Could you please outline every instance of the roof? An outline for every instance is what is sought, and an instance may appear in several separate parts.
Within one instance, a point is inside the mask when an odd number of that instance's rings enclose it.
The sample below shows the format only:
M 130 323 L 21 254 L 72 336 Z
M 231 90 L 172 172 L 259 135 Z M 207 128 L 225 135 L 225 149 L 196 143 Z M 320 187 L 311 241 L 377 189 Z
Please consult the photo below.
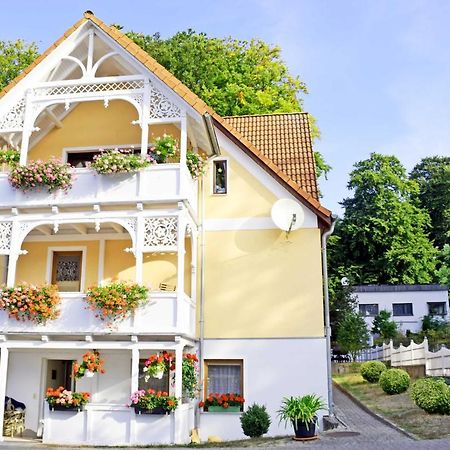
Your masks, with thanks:
M 297 112 L 292 113 L 236 116 L 224 117 L 225 121 L 238 131 L 261 151 L 264 155 L 275 163 L 287 175 L 302 188 L 318 200 L 318 192 L 314 156 L 312 146 L 309 117 L 308 113 Z
M 395 292 L 418 291 L 448 291 L 448 285 L 430 284 L 412 284 L 410 285 L 362 285 L 354 286 L 354 292 Z
M 133 41 L 116 28 L 105 24 L 90 11 L 86 11 L 83 17 L 70 28 L 28 67 L 7 86 L 0 93 L 0 99 L 16 85 L 35 67 L 41 62 L 59 45 L 86 22 L 91 22 L 101 29 L 111 38 L 171 89 L 182 98 L 195 110 L 202 115 L 209 114 L 217 128 L 234 142 L 249 156 L 290 192 L 297 199 L 316 214 L 323 226 L 329 227 L 331 220 L 331 211 L 321 205 L 317 199 L 294 180 L 237 130 L 225 119 L 220 116 L 186 86 Z

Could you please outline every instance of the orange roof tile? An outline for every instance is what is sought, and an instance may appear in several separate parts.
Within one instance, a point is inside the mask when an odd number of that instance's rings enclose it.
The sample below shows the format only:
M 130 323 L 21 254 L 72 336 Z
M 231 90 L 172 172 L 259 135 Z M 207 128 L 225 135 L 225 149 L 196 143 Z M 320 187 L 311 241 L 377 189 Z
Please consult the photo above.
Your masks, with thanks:
M 287 175 L 295 182 L 316 199 L 318 199 L 318 192 L 314 158 L 312 146 L 308 113 L 297 113 L 253 115 L 224 117 L 226 121 L 243 135 L 259 149 L 262 153 L 276 164 Z
M 90 21 L 96 25 L 128 52 L 156 76 L 172 88 L 174 92 L 183 98 L 201 115 L 207 113 L 211 115 L 216 126 L 232 139 L 243 150 L 284 186 L 300 201 L 316 213 L 325 225 L 330 225 L 331 211 L 321 206 L 320 202 L 283 171 L 270 159 L 242 134 L 237 130 L 225 119 L 220 116 L 202 100 L 158 62 L 145 52 L 135 43 L 125 35 L 115 28 L 107 25 L 90 11 L 86 11 L 83 18 L 66 31 L 63 36 L 56 41 L 58 44 L 86 22 Z M 31 70 L 47 57 L 56 46 L 55 42 L 27 68 L 6 87 L 0 93 L 0 98 L 23 78 Z

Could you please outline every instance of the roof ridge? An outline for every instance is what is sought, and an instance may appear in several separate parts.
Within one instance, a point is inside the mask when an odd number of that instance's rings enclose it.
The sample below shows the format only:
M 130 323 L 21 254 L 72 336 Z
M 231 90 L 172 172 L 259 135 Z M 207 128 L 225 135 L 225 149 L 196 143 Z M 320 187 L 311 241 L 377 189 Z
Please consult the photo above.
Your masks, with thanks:
M 292 112 L 272 113 L 252 114 L 239 115 L 225 116 L 221 116 L 222 118 L 227 119 L 231 118 L 252 117 L 272 116 L 289 115 L 310 115 L 310 113 L 309 112 L 301 111 L 295 111 L 297 112 Z

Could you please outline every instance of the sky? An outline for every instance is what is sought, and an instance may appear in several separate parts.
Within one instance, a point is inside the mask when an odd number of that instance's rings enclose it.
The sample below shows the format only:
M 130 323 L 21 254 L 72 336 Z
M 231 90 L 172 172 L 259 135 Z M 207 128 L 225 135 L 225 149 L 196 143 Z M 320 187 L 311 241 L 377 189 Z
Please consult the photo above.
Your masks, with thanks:
M 259 38 L 282 47 L 282 56 L 292 74 L 299 76 L 308 86 L 309 93 L 304 100 L 304 109 L 316 117 L 322 138 L 314 144 L 333 168 L 327 180 L 320 180 L 323 205 L 341 215 L 340 201 L 351 194 L 346 188 L 348 177 L 354 163 L 367 158 L 373 152 L 396 155 L 409 171 L 425 155 L 450 155 L 450 2 L 446 0 L 191 0 L 158 0 L 16 0 L 2 3 L 2 25 L 0 29 L 0 40 L 24 39 L 37 42 L 42 52 L 89 9 L 105 22 L 122 24 L 126 30 L 142 31 L 149 35 L 159 31 L 164 38 L 180 30 L 191 28 L 218 37 L 231 36 L 241 39 Z

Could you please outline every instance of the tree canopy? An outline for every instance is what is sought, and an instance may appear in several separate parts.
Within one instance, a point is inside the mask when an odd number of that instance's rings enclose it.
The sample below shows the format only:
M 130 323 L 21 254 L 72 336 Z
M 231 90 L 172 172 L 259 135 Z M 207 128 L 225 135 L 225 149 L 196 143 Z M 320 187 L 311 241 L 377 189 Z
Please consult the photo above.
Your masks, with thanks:
M 416 181 L 409 179 L 405 169 L 396 157 L 372 153 L 368 159 L 355 163 L 347 188 L 353 190 L 354 196 L 344 200 L 345 213 L 343 219 L 336 228 L 336 237 L 330 244 L 331 273 L 338 277 L 346 276 L 355 284 L 377 283 L 382 284 L 399 284 L 430 283 L 434 278 L 436 250 L 427 235 L 430 222 L 428 213 L 417 205 L 413 198 L 419 193 L 419 187 Z
M 0 41 L 0 90 L 4 88 L 7 85 L 29 65 L 36 59 L 39 54 L 37 45 L 34 42 L 29 44 L 19 38 L 15 41 Z
M 419 191 L 417 195 L 420 206 L 428 211 L 431 221 L 430 237 L 438 247 L 442 249 L 445 244 L 450 244 L 450 157 L 436 156 L 423 158 L 420 163 L 415 166 L 409 177 L 419 183 Z

